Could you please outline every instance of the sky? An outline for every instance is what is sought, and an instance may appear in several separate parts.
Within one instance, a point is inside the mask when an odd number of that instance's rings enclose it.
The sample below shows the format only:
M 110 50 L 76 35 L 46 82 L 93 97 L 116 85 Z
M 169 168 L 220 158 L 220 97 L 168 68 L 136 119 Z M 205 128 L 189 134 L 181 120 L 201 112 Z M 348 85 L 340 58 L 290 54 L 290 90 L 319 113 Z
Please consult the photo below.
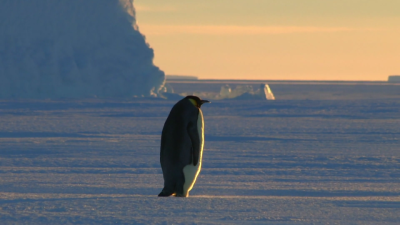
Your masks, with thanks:
M 400 74 L 400 0 L 337 0 L 333 1 L 317 0 L 207 0 L 198 1 L 178 0 L 135 0 L 135 4 L 139 29 L 155 52 L 154 63 L 168 75 L 188 75 L 197 76 L 201 79 L 252 79 L 275 80 L 387 80 L 389 75 Z

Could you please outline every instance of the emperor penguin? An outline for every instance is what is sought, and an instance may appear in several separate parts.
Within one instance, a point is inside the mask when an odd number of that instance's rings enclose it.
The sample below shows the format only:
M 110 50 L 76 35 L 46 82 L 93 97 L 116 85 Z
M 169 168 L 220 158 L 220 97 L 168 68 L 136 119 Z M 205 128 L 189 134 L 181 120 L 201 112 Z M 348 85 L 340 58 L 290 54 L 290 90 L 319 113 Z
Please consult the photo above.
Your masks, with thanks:
M 164 188 L 158 196 L 163 197 L 173 196 L 180 197 L 189 197 L 189 192 L 193 187 L 201 169 L 204 140 L 204 121 L 201 109 L 202 103 L 209 103 L 209 100 L 203 100 L 196 96 L 188 96 L 175 104 L 171 110 L 163 127 L 161 139 L 160 158 L 161 167 L 163 172 L 164 184 Z

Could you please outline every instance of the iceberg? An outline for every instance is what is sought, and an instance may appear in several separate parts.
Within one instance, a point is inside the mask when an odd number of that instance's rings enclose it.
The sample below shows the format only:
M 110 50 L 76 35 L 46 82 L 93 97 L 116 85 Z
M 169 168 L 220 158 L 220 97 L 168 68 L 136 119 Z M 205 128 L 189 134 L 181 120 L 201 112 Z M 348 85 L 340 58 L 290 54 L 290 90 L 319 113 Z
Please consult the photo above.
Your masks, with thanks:
M 400 75 L 391 75 L 393 76 L 389 76 L 388 81 L 390 83 L 400 83 Z
M 218 99 L 227 99 L 248 100 L 275 100 L 275 97 L 270 88 L 268 84 L 260 84 L 260 88 L 255 91 L 253 90 L 253 86 L 251 85 L 237 85 L 235 89 L 232 90 L 228 84 L 227 84 L 223 86 L 222 85 L 220 92 L 218 96 Z
M 144 96 L 143 97 L 157 96 L 165 83 L 165 73 L 153 64 L 154 52 L 146 42 L 145 38 L 140 32 L 136 22 L 135 11 L 132 0 L 36 0 L 32 1 L 20 0 L 1 0 L 0 8 L 0 98 L 4 99 L 11 98 L 77 98 L 98 97 L 103 98 Z

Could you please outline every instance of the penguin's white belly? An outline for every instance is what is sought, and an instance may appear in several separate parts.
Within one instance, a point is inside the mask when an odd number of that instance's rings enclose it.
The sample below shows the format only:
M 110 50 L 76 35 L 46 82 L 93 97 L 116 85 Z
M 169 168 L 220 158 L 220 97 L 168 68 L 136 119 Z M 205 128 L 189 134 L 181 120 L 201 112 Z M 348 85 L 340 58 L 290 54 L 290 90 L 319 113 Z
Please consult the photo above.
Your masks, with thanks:
M 189 194 L 188 193 L 193 187 L 200 172 L 202 163 L 202 157 L 204 142 L 204 124 L 202 112 L 199 108 L 199 113 L 197 123 L 198 132 L 200 140 L 200 148 L 199 161 L 197 165 L 195 167 L 192 163 L 184 167 L 183 172 L 184 172 L 185 180 L 184 187 L 183 187 L 185 196 Z

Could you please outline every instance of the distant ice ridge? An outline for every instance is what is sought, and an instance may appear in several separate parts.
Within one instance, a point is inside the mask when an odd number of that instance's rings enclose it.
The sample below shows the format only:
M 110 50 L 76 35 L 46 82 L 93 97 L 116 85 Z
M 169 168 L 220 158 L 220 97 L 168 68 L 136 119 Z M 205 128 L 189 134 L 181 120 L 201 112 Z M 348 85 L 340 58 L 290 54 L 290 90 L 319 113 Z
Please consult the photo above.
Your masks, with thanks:
M 258 90 L 254 91 L 253 92 L 253 87 L 250 85 L 239 85 L 235 88 L 237 89 L 232 90 L 229 85 L 222 86 L 220 91 L 219 96 L 222 99 L 226 99 L 231 98 L 245 100 L 257 100 L 255 99 L 264 100 L 275 100 L 275 97 L 270 88 L 268 84 L 260 84 L 260 88 Z
M 253 85 L 237 85 L 233 90 L 228 83 L 220 87 L 220 93 L 210 92 L 187 92 L 175 94 L 173 90 L 167 82 L 164 89 L 162 95 L 169 99 L 175 98 L 174 99 L 180 98 L 187 95 L 195 95 L 200 97 L 204 99 L 215 100 L 231 99 L 240 100 L 275 100 L 275 97 L 271 89 L 268 84 L 264 83 L 259 84 L 258 89 L 254 90 Z
M 390 77 L 389 75 L 388 82 L 393 83 L 400 83 L 400 75 L 391 75 Z
M 113 97 L 156 96 L 165 83 L 165 73 L 153 64 L 154 54 L 137 28 L 133 0 L 0 0 L 0 98 L 46 98 Z

